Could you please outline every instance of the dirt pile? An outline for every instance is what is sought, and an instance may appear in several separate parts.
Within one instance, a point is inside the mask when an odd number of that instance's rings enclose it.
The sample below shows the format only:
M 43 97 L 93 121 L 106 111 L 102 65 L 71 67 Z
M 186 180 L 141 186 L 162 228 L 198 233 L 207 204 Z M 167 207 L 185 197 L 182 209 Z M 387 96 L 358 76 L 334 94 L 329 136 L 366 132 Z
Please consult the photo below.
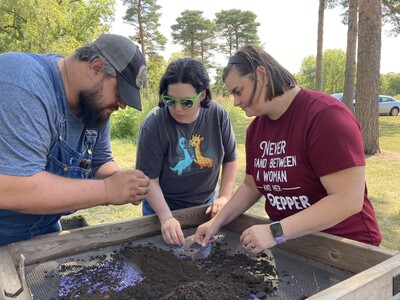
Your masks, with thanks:
M 276 281 L 276 271 L 273 265 L 269 263 L 269 259 L 265 253 L 254 258 L 242 253 L 231 254 L 218 243 L 216 243 L 207 257 L 194 260 L 190 257 L 177 257 L 173 251 L 161 250 L 152 245 L 126 246 L 117 251 L 113 252 L 111 256 L 91 257 L 93 265 L 84 267 L 78 264 L 61 266 L 60 271 L 61 279 L 60 299 L 116 299 L 120 300 L 129 299 L 163 299 L 167 300 L 188 299 L 219 299 L 251 299 L 253 295 L 260 299 L 266 298 L 268 294 L 274 293 Z

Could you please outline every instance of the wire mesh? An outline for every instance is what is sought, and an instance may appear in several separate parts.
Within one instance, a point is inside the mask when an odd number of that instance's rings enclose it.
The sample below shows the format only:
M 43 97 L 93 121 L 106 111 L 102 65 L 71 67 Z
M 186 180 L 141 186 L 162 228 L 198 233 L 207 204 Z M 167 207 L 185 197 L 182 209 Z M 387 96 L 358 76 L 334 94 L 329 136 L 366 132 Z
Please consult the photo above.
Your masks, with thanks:
M 134 285 L 142 280 L 141 271 L 138 267 L 120 260 L 114 260 L 115 253 L 128 244 L 124 243 L 80 254 L 26 266 L 26 274 L 27 282 L 34 299 L 44 300 L 49 299 L 63 299 L 72 292 L 79 298 L 79 286 L 91 282 L 91 276 L 108 275 L 107 285 L 97 283 L 92 286 L 93 291 L 105 292 L 111 289 L 115 291 L 121 290 L 128 286 Z M 276 293 L 267 295 L 267 299 L 303 299 L 334 285 L 354 275 L 353 273 L 330 266 L 278 248 L 273 248 L 266 251 L 265 259 L 270 263 L 274 264 L 277 271 L 277 277 L 268 280 L 274 279 L 277 287 Z M 162 250 L 172 251 L 178 257 L 190 256 L 194 259 L 204 258 L 212 253 L 212 244 L 204 248 L 197 245 L 194 241 L 193 235 L 196 229 L 183 230 L 186 237 L 184 246 L 170 246 L 164 243 L 161 235 L 154 236 L 129 242 L 129 246 L 152 245 Z M 241 245 L 238 234 L 228 231 L 220 231 L 216 236 L 217 241 L 221 242 L 223 248 L 232 254 L 244 253 L 257 259 Z M 84 268 L 93 270 L 90 274 L 80 271 Z M 253 300 L 258 298 L 253 295 Z

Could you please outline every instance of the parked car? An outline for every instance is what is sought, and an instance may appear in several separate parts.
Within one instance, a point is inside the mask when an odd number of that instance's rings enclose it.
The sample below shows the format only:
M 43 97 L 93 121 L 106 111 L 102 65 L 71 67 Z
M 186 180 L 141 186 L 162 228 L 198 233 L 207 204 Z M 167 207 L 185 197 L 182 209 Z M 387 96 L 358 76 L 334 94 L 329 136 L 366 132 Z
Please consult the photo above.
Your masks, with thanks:
M 400 109 L 400 101 L 390 96 L 383 95 L 379 95 L 379 114 L 382 115 L 398 116 Z
M 398 100 L 390 96 L 384 95 L 379 95 L 379 115 L 386 115 L 395 116 L 399 115 L 400 109 L 400 100 Z M 332 94 L 332 96 L 341 101 L 343 101 L 343 93 L 334 93 L 336 94 Z M 355 95 L 354 93 L 353 102 L 354 104 L 355 102 Z
M 343 93 L 336 93 L 332 94 L 332 96 L 341 101 L 343 101 Z M 357 94 L 353 93 L 353 103 L 355 103 L 356 95 Z

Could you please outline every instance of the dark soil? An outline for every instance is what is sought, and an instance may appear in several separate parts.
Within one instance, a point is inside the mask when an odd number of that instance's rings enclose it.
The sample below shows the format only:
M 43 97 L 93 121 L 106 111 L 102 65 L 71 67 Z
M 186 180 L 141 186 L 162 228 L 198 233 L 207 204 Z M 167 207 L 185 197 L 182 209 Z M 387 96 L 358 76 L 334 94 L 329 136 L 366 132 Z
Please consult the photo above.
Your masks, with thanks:
M 70 217 L 62 217 L 60 220 L 62 228 L 62 230 L 67 230 L 84 227 L 89 226 L 89 225 L 84 217 L 80 215 L 76 216 Z
M 276 270 L 269 262 L 269 258 L 264 254 L 252 258 L 245 254 L 229 254 L 217 241 L 207 257 L 194 260 L 190 257 L 178 257 L 171 251 L 161 250 L 152 245 L 126 246 L 117 251 L 113 252 L 111 256 L 94 257 L 90 259 L 96 262 L 90 266 L 70 265 L 66 264 L 61 266 L 60 274 L 74 274 L 75 290 L 61 286 L 60 291 L 64 288 L 64 293 L 59 299 L 116 299 L 120 300 L 129 299 L 163 299 L 167 300 L 184 299 L 207 299 L 211 300 L 236 299 L 252 299 L 253 295 L 260 299 L 266 298 L 268 294 L 274 293 L 275 280 L 270 280 L 266 276 L 276 276 Z M 127 278 L 126 265 L 131 266 L 140 274 L 132 285 L 121 285 L 121 279 Z

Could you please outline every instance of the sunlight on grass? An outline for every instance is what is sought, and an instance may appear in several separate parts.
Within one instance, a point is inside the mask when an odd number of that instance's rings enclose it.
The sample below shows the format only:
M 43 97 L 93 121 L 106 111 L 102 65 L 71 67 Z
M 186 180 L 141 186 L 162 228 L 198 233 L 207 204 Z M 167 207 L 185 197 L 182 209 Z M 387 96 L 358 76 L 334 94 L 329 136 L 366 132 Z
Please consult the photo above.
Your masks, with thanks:
M 124 170 L 129 169 L 131 169 L 135 167 L 136 157 L 136 146 L 135 141 L 129 140 L 119 140 L 115 139 L 113 140 L 112 141 L 112 149 L 115 161 L 116 161 L 120 169 Z
M 111 205 L 107 206 L 101 206 L 95 207 L 88 209 L 84 209 L 77 212 L 75 214 L 83 216 L 90 225 L 94 225 L 111 222 L 142 216 L 141 205 L 137 206 L 130 204 L 125 204 L 127 205 L 115 206 Z

